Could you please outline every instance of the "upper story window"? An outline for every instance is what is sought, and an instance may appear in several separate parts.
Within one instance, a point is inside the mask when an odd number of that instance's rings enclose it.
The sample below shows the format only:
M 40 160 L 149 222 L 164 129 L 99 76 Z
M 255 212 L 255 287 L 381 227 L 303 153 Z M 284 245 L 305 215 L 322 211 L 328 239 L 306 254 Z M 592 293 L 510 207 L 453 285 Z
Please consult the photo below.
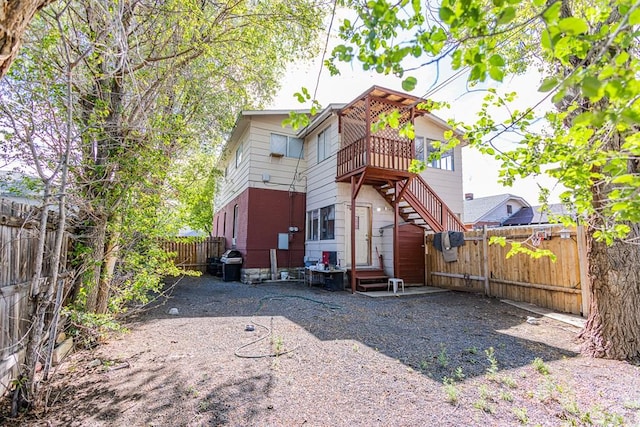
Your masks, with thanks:
M 507 214 L 509 215 L 513 214 L 513 206 L 509 204 L 507 204 L 506 207 Z
M 243 153 L 243 146 L 244 145 L 240 144 L 235 153 L 235 163 L 237 169 L 239 165 L 242 161 Z
M 416 136 L 414 141 L 415 149 L 415 159 L 421 161 L 425 162 L 425 160 L 424 137 Z
M 317 139 L 317 146 L 318 164 L 324 160 L 330 156 L 330 142 L 329 129 L 331 128 L 326 128 L 318 134 Z
M 299 138 L 273 133 L 271 133 L 270 143 L 271 155 L 276 156 L 282 156 L 296 158 L 303 158 L 303 140 Z
M 437 148 L 432 144 L 436 141 L 428 140 L 426 145 L 427 151 L 426 161 L 428 167 L 452 171 L 454 170 L 454 153 L 453 149 L 442 152 L 439 147 Z M 429 161 L 430 155 L 433 153 L 440 153 L 440 158 Z

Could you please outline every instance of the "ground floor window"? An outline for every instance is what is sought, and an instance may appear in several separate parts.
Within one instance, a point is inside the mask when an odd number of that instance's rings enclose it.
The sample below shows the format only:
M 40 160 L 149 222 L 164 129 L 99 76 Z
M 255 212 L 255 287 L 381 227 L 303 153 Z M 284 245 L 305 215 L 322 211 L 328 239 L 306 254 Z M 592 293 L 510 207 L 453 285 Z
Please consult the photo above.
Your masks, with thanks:
M 312 210 L 307 212 L 307 240 L 328 240 L 335 239 L 335 204 L 319 209 Z
M 313 210 L 307 212 L 307 240 L 311 240 L 314 241 L 319 240 L 319 210 Z

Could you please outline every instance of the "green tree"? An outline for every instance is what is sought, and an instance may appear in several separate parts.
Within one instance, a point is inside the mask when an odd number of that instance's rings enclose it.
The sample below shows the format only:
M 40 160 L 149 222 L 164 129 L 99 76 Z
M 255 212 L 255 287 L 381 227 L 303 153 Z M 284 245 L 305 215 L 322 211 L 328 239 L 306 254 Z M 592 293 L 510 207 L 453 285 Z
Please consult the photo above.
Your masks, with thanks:
M 215 167 L 216 156 L 210 151 L 202 149 L 189 153 L 183 158 L 176 162 L 174 167 L 170 174 L 168 182 L 173 195 L 172 202 L 176 215 L 181 219 L 181 223 L 187 226 L 193 230 L 211 234 L 213 222 L 213 198 L 216 191 L 217 181 L 221 174 Z
M 251 2 L 247 1 L 213 2 L 140 0 L 135 2 L 116 1 L 107 9 L 99 2 L 85 0 L 57 3 L 65 32 L 59 37 L 50 13 L 45 9 L 33 23 L 33 33 L 27 37 L 19 65 L 5 83 L 27 78 L 30 71 L 42 64 L 53 69 L 64 69 L 59 53 L 65 44 L 76 56 L 73 87 L 76 106 L 73 121 L 80 141 L 74 148 L 72 172 L 79 220 L 83 271 L 80 295 L 88 312 L 107 313 L 116 264 L 124 249 L 123 236 L 132 234 L 124 227 L 128 224 L 144 225 L 146 221 L 131 219 L 144 212 L 145 217 L 166 223 L 166 212 L 159 208 L 154 210 L 141 209 L 135 198 L 144 196 L 146 202 L 164 203 L 168 188 L 169 172 L 183 155 L 197 147 L 212 146 L 232 124 L 240 108 L 258 105 L 273 94 L 286 63 L 312 53 L 315 46 L 315 35 L 322 22 L 325 6 L 312 0 Z
M 344 1 L 359 17 L 352 22 L 345 20 L 339 30 L 345 43 L 336 48 L 327 64 L 334 74 L 338 72 L 337 61 L 359 60 L 364 68 L 402 76 L 404 90 L 413 90 L 426 69 L 437 70 L 447 62 L 455 70 L 467 70 L 469 85 L 477 85 L 488 80 L 502 81 L 507 75 L 535 68 L 545 76 L 538 90 L 553 101 L 557 111 L 546 112 L 543 131 L 533 125 L 537 104 L 523 110 L 509 110 L 507 122 L 496 122 L 491 107 L 507 108 L 515 94 L 499 95 L 497 91 L 490 90 L 474 124 L 451 123 L 465 131 L 464 137 L 472 146 L 502 161 L 501 180 L 510 185 L 516 178 L 547 173 L 568 189 L 560 198 L 578 214 L 577 220 L 586 225 L 592 300 L 587 326 L 581 333 L 586 355 L 628 360 L 640 356 L 640 249 L 640 178 L 639 169 L 640 147 L 640 94 L 637 28 L 640 23 L 640 2 L 628 0 L 557 0 L 525 2 L 520 0 L 444 0 L 440 2 L 372 0 L 368 2 Z M 505 131 L 520 135 L 520 141 L 513 150 L 499 151 L 492 142 Z M 446 150 L 459 142 L 452 138 L 442 146 Z M 576 218 L 564 218 L 564 222 L 575 222 Z
M 0 134 L 3 138 L 3 157 L 20 160 L 26 169 L 42 168 L 46 177 L 52 168 L 69 173 L 68 187 L 59 198 L 73 214 L 75 263 L 78 272 L 75 299 L 77 309 L 99 314 L 119 312 L 132 300 L 144 300 L 149 290 L 158 289 L 164 275 L 178 272 L 160 247 L 161 239 L 175 235 L 178 227 L 172 206 L 166 201 L 176 196 L 171 186 L 173 168 L 187 169 L 184 158 L 204 147 L 209 154 L 234 123 L 238 110 L 259 105 L 273 95 L 287 62 L 312 54 L 324 11 L 324 3 L 311 0 L 284 0 L 215 2 L 180 0 L 117 0 L 107 3 L 91 0 L 55 2 L 38 14 L 25 38 L 24 46 L 7 75 L 0 82 L 0 107 L 11 114 L 0 117 Z M 24 375 L 28 387 L 24 390 L 28 402 L 35 404 L 34 371 L 41 344 L 42 328 L 38 328 Z M 47 301 L 37 313 L 44 315 L 55 293 L 52 288 L 42 295 Z M 211 185 L 209 178 L 204 189 L 209 192 Z M 211 165 L 202 159 L 202 168 Z M 51 178 L 57 185 L 62 178 Z

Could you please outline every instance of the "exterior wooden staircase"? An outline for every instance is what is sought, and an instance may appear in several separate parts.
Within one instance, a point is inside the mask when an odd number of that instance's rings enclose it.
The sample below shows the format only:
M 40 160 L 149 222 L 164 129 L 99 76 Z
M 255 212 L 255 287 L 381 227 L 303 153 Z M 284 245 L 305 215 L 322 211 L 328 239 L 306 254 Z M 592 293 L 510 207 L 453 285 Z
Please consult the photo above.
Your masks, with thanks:
M 382 269 L 370 269 L 356 269 L 356 291 L 365 292 L 375 290 L 386 290 L 387 288 L 389 278 Z M 347 276 L 350 282 L 351 279 L 352 269 L 347 269 Z
M 437 195 L 436 193 L 426 182 L 420 175 L 414 175 L 406 180 L 398 181 L 397 188 L 400 195 L 399 206 L 399 214 L 407 223 L 413 223 L 422 227 L 431 229 L 435 232 L 450 231 L 464 231 L 465 228 L 462 222 Z M 376 190 L 384 197 L 392 207 L 396 197 L 396 187 L 390 183 L 375 186 Z

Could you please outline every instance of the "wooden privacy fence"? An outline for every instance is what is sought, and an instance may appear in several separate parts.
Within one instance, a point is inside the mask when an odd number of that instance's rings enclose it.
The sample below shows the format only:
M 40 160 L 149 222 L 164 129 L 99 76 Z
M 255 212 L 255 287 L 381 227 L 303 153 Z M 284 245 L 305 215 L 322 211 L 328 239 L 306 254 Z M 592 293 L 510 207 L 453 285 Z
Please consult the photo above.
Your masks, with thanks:
M 32 206 L 14 202 L 0 198 L 0 395 L 4 394 L 24 357 L 24 351 L 31 313 L 33 309 L 30 298 L 33 278 L 35 271 L 35 261 L 38 245 L 40 209 Z M 56 231 L 56 216 L 51 213 L 51 220 L 47 227 L 42 278 L 36 286 L 41 287 L 48 283 L 51 270 L 50 262 L 54 246 Z M 68 239 L 64 239 L 61 257 L 61 264 L 66 266 Z M 60 280 L 67 280 L 62 276 Z
M 454 262 L 445 262 L 442 253 L 433 247 L 434 235 L 427 235 L 427 281 L 430 285 L 448 289 L 481 292 L 493 297 L 531 303 L 541 307 L 568 313 L 587 315 L 589 292 L 586 271 L 586 256 L 584 246 L 584 233 L 581 227 L 569 230 L 567 238 L 562 238 L 559 231 L 564 228 L 559 225 L 541 227 L 508 227 L 468 232 L 464 233 L 465 245 L 458 247 L 458 260 Z M 504 247 L 497 244 L 488 245 L 488 241 L 493 236 L 504 236 L 508 241 L 521 242 L 530 248 L 548 249 L 558 257 L 555 263 L 549 257 L 533 258 L 526 254 L 519 254 L 506 258 L 511 246 L 508 242 Z M 539 245 L 535 246 L 539 238 Z
M 164 243 L 162 248 L 166 251 L 175 253 L 174 263 L 177 267 L 193 270 L 206 271 L 207 263 L 207 258 L 219 257 L 225 252 L 225 241 L 224 237 L 209 237 L 203 240 L 195 240 L 192 238 L 180 238 L 174 241 Z

